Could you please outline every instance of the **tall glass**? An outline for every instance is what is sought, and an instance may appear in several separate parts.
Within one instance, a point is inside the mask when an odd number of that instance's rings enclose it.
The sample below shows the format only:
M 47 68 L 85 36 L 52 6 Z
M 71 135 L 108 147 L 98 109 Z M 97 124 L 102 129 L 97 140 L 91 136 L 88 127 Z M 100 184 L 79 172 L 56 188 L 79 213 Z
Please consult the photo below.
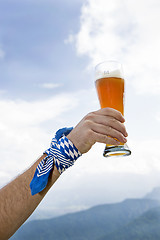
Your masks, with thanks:
M 119 111 L 124 115 L 124 84 L 125 84 L 122 66 L 119 62 L 113 61 L 108 61 L 98 64 L 95 68 L 95 83 L 100 103 L 101 107 L 101 108 L 110 107 L 108 108 L 113 108 Z M 120 145 L 111 145 L 107 144 L 104 151 L 103 155 L 104 157 L 115 156 L 127 156 L 131 154 L 131 152 L 128 147 L 126 143 L 120 143 Z

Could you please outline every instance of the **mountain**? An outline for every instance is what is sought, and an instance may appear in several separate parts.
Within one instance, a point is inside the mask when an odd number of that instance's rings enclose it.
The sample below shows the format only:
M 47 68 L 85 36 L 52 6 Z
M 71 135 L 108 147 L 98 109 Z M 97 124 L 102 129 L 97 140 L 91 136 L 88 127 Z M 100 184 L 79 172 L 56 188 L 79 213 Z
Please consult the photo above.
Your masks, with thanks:
M 48 210 L 36 209 L 34 213 L 29 217 L 27 221 L 30 221 L 43 219 L 43 220 L 52 218 L 54 215 L 55 217 L 60 216 L 55 212 L 57 211 Z
M 155 208 L 151 209 L 143 214 L 139 217 L 135 219 L 128 224 L 122 228 L 110 234 L 108 234 L 103 237 L 96 239 L 99 240 L 136 240 L 134 239 L 141 240 L 156 240 L 160 239 L 160 207 Z
M 97 206 L 87 210 L 58 217 L 50 219 L 43 220 L 39 220 L 31 221 L 23 225 L 11 239 L 14 240 L 33 240 L 41 240 L 45 239 L 50 240 L 50 239 L 61 240 L 97 240 L 102 238 L 106 239 L 106 236 L 111 235 L 119 229 L 123 232 L 123 228 L 124 229 L 131 224 L 135 224 L 134 221 L 138 220 L 144 214 L 152 209 L 159 206 L 159 202 L 149 199 L 129 199 L 120 203 L 112 204 L 108 204 Z
M 143 239 L 148 240 L 156 240 L 160 239 L 160 207 L 158 206 L 147 211 L 137 218 L 130 222 L 126 225 L 119 229 L 96 240 L 133 240 L 137 239 L 139 240 Z M 160 187 L 156 187 L 150 192 L 144 196 L 144 199 L 149 199 L 156 200 L 160 202 Z
M 151 192 L 144 196 L 146 197 L 143 198 L 149 199 L 153 199 L 159 201 L 160 201 L 160 187 L 155 187 L 157 188 L 154 188 Z

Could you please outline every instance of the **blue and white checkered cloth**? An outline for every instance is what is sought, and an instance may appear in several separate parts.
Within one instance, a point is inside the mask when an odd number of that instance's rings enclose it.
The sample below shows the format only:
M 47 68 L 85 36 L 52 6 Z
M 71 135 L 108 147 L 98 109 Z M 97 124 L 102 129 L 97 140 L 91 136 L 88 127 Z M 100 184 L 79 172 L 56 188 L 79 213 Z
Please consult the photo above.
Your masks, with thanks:
M 39 163 L 37 167 L 33 178 L 30 184 L 31 194 L 34 195 L 37 193 L 41 192 L 47 185 L 49 176 L 55 165 L 60 173 L 60 174 L 64 172 L 67 168 L 73 165 L 77 158 L 81 156 L 81 154 L 71 141 L 66 137 L 70 132 L 73 128 L 62 128 L 57 131 L 55 137 L 53 138 L 49 149 L 47 149 L 44 153 L 48 155 Z

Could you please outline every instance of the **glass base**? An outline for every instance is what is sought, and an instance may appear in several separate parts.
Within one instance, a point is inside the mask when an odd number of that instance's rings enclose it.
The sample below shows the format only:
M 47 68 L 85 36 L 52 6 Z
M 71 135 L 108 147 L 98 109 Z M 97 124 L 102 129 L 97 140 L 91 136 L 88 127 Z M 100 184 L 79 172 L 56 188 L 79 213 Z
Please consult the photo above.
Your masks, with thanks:
M 103 155 L 105 157 L 110 157 L 114 156 L 112 157 L 123 156 L 127 156 L 131 155 L 131 152 L 128 147 L 127 144 L 123 144 L 125 145 L 121 145 L 113 146 L 115 145 L 107 146 L 106 145 Z

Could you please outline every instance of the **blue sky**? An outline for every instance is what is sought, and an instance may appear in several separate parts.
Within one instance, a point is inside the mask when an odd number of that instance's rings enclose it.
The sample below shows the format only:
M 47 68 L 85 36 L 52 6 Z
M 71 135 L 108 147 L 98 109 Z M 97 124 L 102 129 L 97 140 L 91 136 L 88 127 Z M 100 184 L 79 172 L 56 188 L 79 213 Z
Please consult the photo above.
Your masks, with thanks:
M 69 0 L 65 1 L 41 0 L 24 1 L 12 0 L 1 0 L 0 5 L 0 107 L 1 112 L 0 121 L 0 149 L 1 155 L 0 186 L 2 186 L 30 166 L 42 153 L 49 145 L 55 131 L 63 126 L 75 126 L 87 113 L 99 109 L 99 104 L 94 84 L 94 66 L 98 63 L 105 60 L 118 60 L 123 64 L 126 84 L 125 103 L 125 110 L 126 126 L 129 134 L 128 144 L 132 151 L 132 155 L 128 158 L 108 159 L 103 158 L 102 153 L 104 148 L 104 144 L 96 144 L 90 152 L 81 157 L 74 166 L 66 171 L 56 183 L 40 206 L 40 208 L 50 208 L 57 213 L 61 213 L 78 210 L 102 203 L 119 201 L 129 197 L 140 197 L 156 186 L 160 186 L 160 154 L 158 150 L 160 145 L 159 133 L 160 129 L 160 112 L 159 108 L 160 98 L 160 69 L 159 65 L 160 39 L 159 24 L 160 18 L 159 14 L 160 8 L 159 0 L 142 0 L 137 3 L 133 0 L 84 0 Z
M 77 31 L 80 27 L 80 12 L 82 1 L 24 1 L 1 1 L 0 6 L 1 26 L 0 37 L 1 47 L 4 52 L 5 57 L 1 61 L 0 67 L 1 75 L 0 87 L 4 90 L 6 90 L 6 97 L 22 98 L 28 100 L 54 94 L 58 91 L 78 89 L 78 87 L 82 87 L 82 83 L 86 82 L 82 70 L 84 69 L 87 62 L 87 57 L 77 58 L 76 54 L 76 50 L 74 46 L 65 42 L 69 35 Z M 45 88 L 46 84 L 51 87 L 51 83 L 58 87 L 58 85 L 62 89 L 50 90 Z

